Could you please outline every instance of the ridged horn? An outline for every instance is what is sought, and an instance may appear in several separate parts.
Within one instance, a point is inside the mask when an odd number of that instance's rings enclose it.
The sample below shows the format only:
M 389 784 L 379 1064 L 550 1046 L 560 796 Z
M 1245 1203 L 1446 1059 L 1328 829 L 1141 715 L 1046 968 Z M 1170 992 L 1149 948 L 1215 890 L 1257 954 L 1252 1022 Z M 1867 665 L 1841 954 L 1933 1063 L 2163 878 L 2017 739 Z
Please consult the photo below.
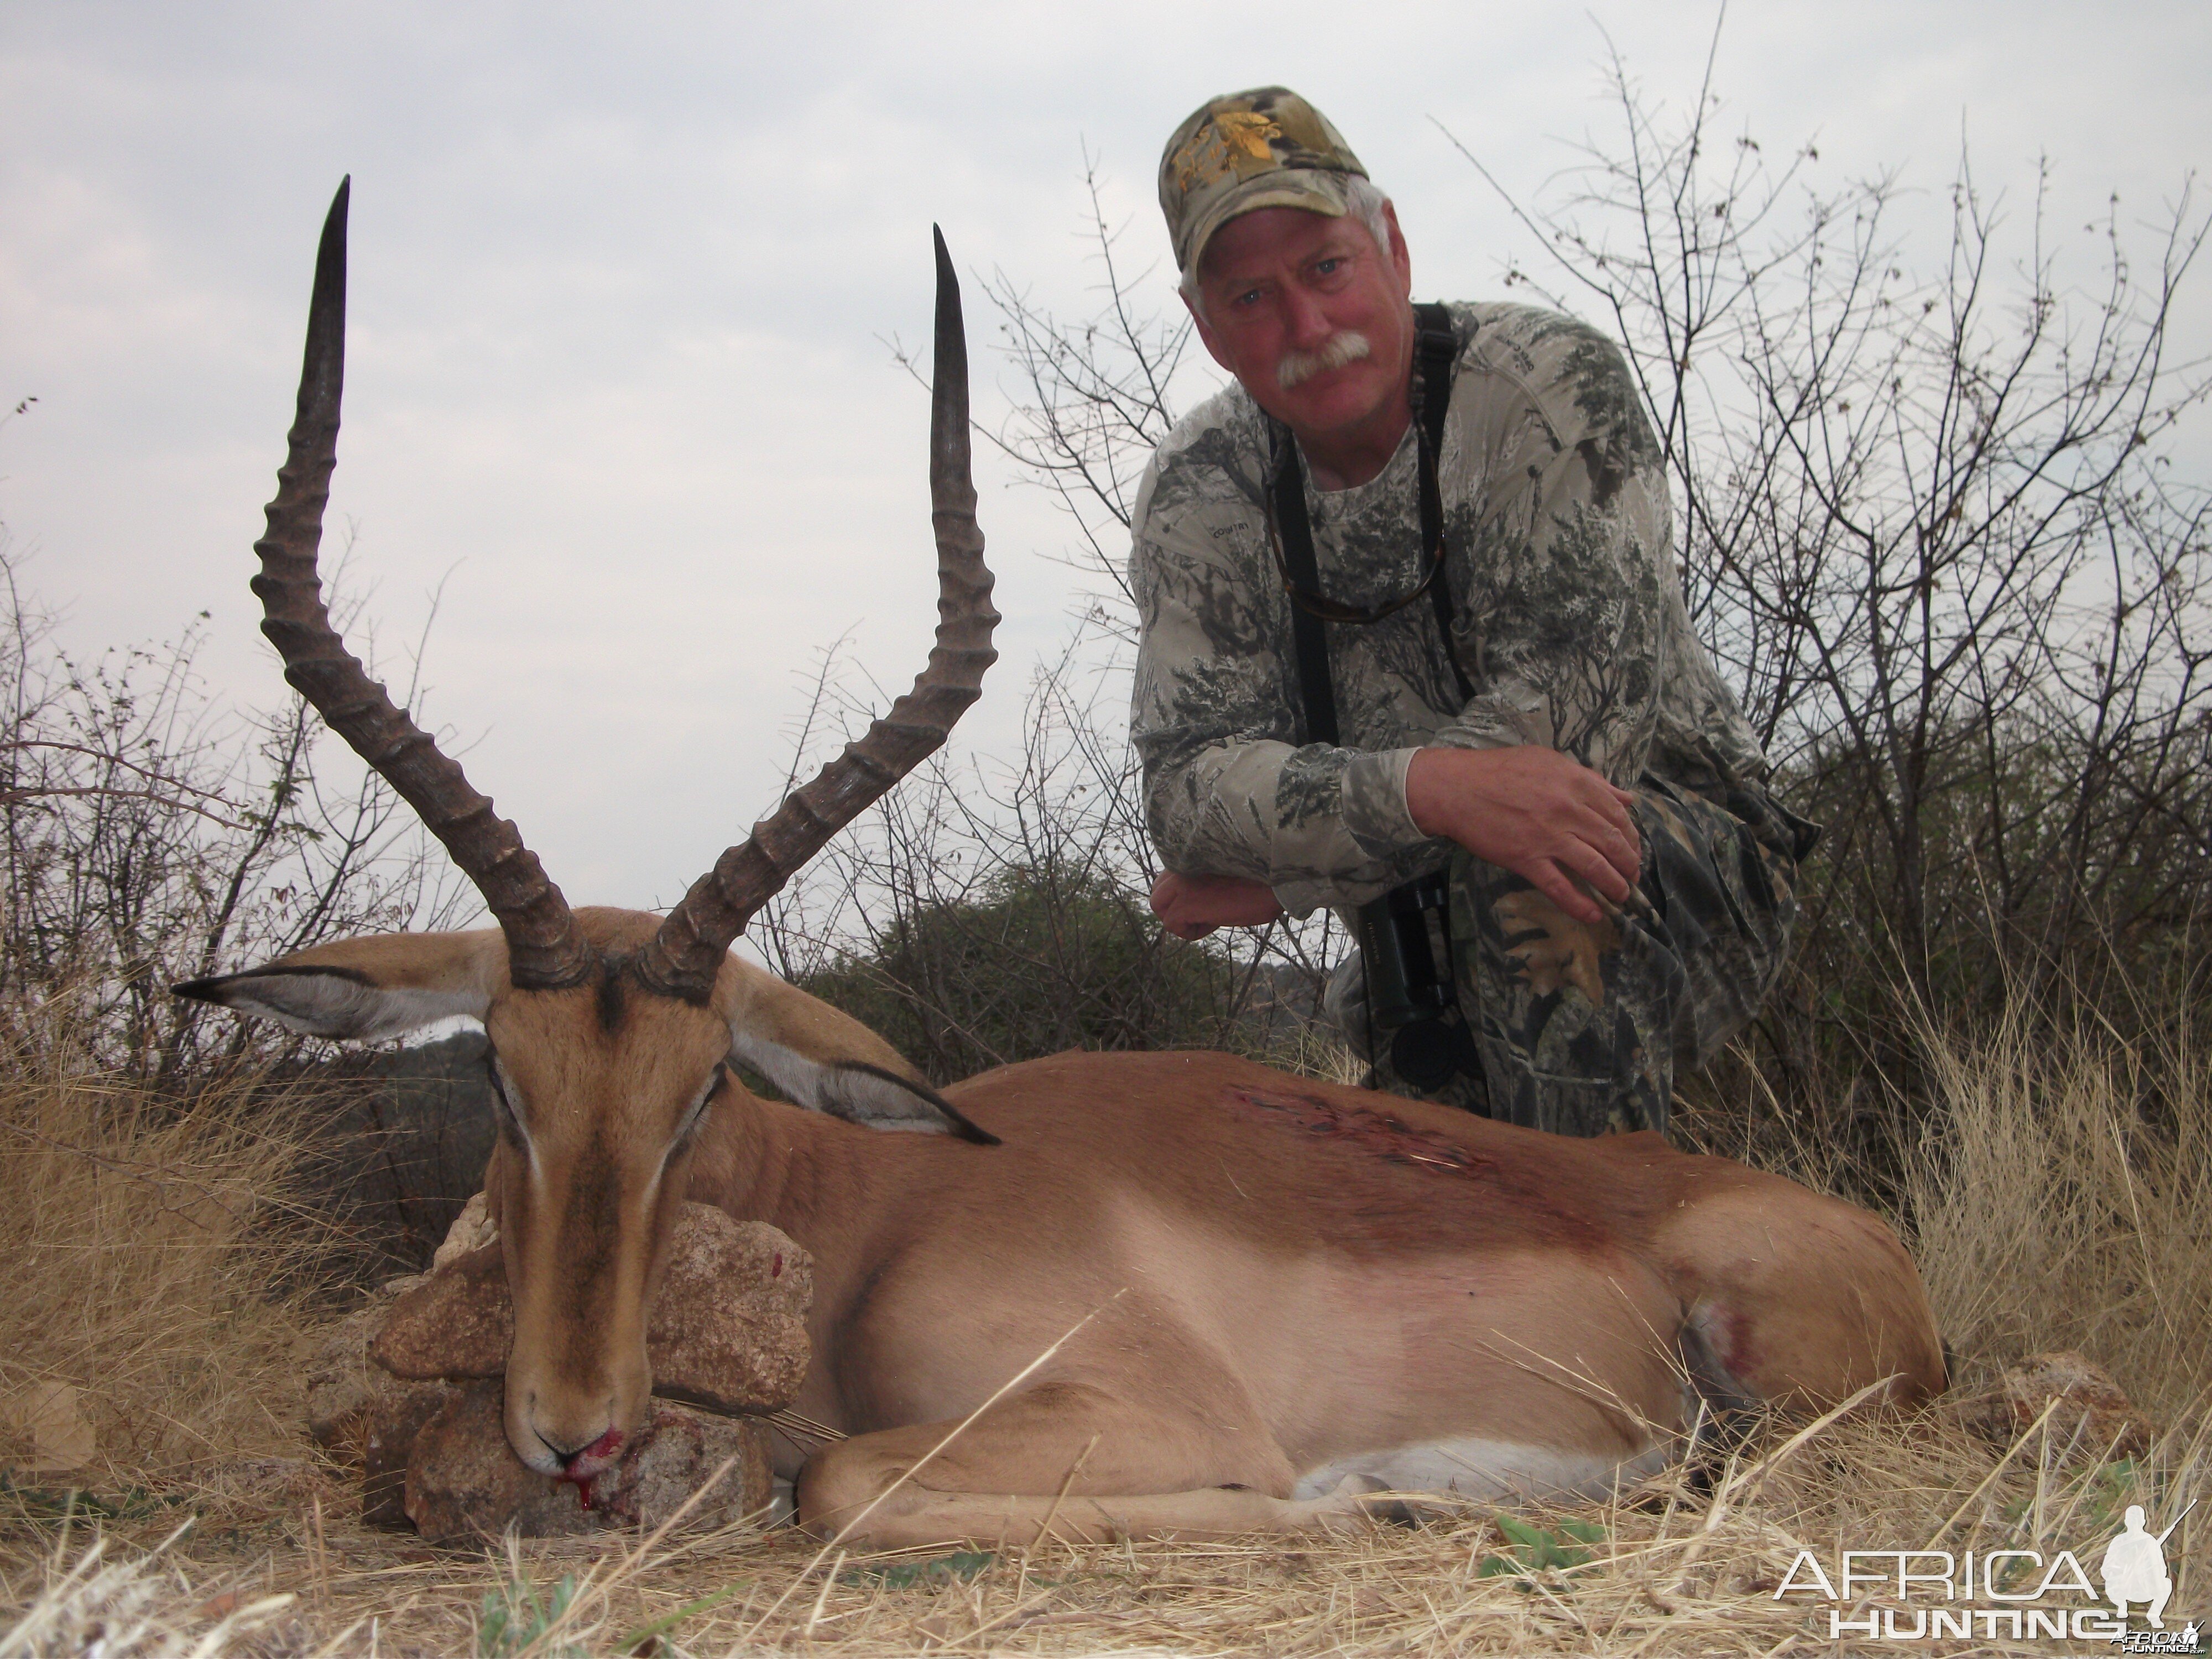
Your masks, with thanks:
M 747 841 L 726 849 L 711 871 L 693 884 L 635 962 L 635 973 L 648 988 L 698 1004 L 707 1000 L 727 948 L 757 911 L 837 832 L 944 742 L 951 726 L 979 696 L 981 677 L 997 656 L 989 641 L 999 616 L 989 603 L 994 578 L 985 564 L 971 477 L 966 348 L 957 280 L 940 232 L 933 229 L 937 280 L 930 477 L 940 591 L 935 644 L 914 686 L 860 738 L 754 829 Z
M 550 881 L 512 823 L 496 817 L 491 801 L 471 788 L 463 773 L 368 674 L 333 629 L 320 590 L 317 556 L 335 460 L 343 374 L 348 178 L 340 185 L 322 228 L 297 408 L 276 497 L 266 508 L 267 532 L 254 546 L 263 568 L 251 586 L 264 606 L 264 632 L 281 653 L 287 681 L 305 696 L 337 733 L 410 805 L 483 896 L 507 939 L 511 980 L 519 989 L 554 989 L 579 983 L 592 969 L 592 955 L 559 890 Z

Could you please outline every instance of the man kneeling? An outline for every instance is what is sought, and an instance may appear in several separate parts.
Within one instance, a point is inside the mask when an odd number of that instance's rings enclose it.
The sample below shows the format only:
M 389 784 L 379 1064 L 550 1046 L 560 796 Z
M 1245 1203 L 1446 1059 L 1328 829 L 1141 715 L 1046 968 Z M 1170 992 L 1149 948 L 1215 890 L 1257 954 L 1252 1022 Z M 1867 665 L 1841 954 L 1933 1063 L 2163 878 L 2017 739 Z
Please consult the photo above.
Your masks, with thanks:
M 1328 1009 L 1388 1089 L 1450 1102 L 1521 1125 L 1577 1134 L 1666 1127 L 1674 1067 L 1700 1064 L 1753 1016 L 1787 957 L 1797 867 L 1818 832 L 1772 799 L 1761 749 L 1689 624 L 1676 570 L 1662 459 L 1618 347 L 1569 317 L 1507 303 L 1414 307 L 1410 258 L 1394 210 L 1334 128 L 1294 93 L 1267 88 L 1213 99 L 1180 126 L 1164 155 L 1158 185 L 1188 306 L 1206 348 L 1237 382 L 1183 419 L 1157 453 L 1137 500 L 1133 574 L 1141 629 L 1133 717 L 1151 831 L 1165 867 L 1152 902 L 1169 930 L 1186 939 L 1334 905 L 1356 922 L 1363 950 L 1330 984 Z

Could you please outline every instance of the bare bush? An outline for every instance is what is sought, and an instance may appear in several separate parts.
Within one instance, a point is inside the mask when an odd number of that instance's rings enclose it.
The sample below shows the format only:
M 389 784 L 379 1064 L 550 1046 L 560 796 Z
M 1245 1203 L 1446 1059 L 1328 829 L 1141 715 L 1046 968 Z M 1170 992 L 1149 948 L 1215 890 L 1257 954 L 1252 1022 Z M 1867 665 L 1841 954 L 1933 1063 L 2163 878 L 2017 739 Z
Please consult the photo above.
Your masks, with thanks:
M 754 930 L 771 967 L 870 1024 L 939 1081 L 1071 1048 L 1151 1049 L 1202 1045 L 1294 1056 L 1288 1048 L 1310 1017 L 1322 965 L 1299 934 L 1279 928 L 1243 939 L 1237 955 L 1211 941 L 1193 946 L 1164 935 L 1145 896 L 1157 870 L 1141 819 L 1133 755 L 1100 698 L 1119 695 L 1120 675 L 1097 668 L 1081 630 L 1061 659 L 1039 671 L 1030 690 L 1021 752 L 1009 762 L 938 757 L 826 850 Z M 835 675 L 826 668 L 799 750 L 838 697 Z
M 1785 1062 L 1802 1070 L 1822 1033 L 1900 1063 L 1911 1047 L 1893 1027 L 1875 1038 L 1892 977 L 1946 1006 L 1993 1009 L 2146 958 L 2192 975 L 2201 961 L 2197 921 L 2212 890 L 2212 802 L 2203 781 L 2212 723 L 2212 593 L 2206 575 L 2208 491 L 2173 477 L 2168 445 L 2212 386 L 2203 365 L 2172 362 L 2176 303 L 2209 225 L 2185 189 L 2154 232 L 2154 258 L 2140 270 L 2125 250 L 2117 201 L 2093 234 L 2094 280 L 2067 281 L 2083 252 L 2053 234 L 2045 173 L 2017 228 L 1961 158 L 1948 190 L 1949 238 L 1931 270 L 1917 268 L 1896 224 L 1902 192 L 1896 174 L 1821 185 L 1810 144 L 1775 162 L 1751 135 L 1726 133 L 1710 86 L 1677 115 L 1652 106 L 1616 58 L 1608 69 L 1614 136 L 1591 142 L 1533 205 L 1506 197 L 1542 253 L 1505 274 L 1556 303 L 1598 313 L 1626 345 L 1671 472 L 1691 607 L 1738 684 L 1794 805 L 1829 828 L 1808 888 L 1796 1018 L 1765 1022 Z
M 358 931 L 438 923 L 462 896 L 413 817 L 379 777 L 347 767 L 358 783 L 333 787 L 313 766 L 321 725 L 296 696 L 272 713 L 229 714 L 196 678 L 197 629 L 165 646 L 112 648 L 89 663 L 75 660 L 55 642 L 52 616 L 20 586 L 16 568 L 0 559 L 0 851 L 8 884 L 0 919 L 0 1008 L 10 1018 L 65 992 L 80 1004 L 76 1024 L 103 1066 L 166 1087 L 185 1085 L 211 1065 L 278 1051 L 282 1036 L 167 994 L 167 985 Z M 19 1038 L 38 1028 L 18 1020 Z
M 1174 427 L 1194 328 L 1165 282 L 1155 284 L 1155 265 L 1130 271 L 1121 246 L 1127 228 L 1109 222 L 1103 203 L 1097 163 L 1086 157 L 1085 185 L 1091 207 L 1084 230 L 1100 301 L 1090 315 L 1067 320 L 1034 303 L 1027 290 L 1000 271 L 983 289 L 1001 315 L 1006 357 L 1020 382 L 1012 411 L 994 440 L 1062 507 L 1077 537 L 1066 561 L 1086 580 L 1085 619 L 1120 646 L 1134 643 L 1134 600 L 1127 574 L 1129 539 L 1137 490 L 1153 451 Z

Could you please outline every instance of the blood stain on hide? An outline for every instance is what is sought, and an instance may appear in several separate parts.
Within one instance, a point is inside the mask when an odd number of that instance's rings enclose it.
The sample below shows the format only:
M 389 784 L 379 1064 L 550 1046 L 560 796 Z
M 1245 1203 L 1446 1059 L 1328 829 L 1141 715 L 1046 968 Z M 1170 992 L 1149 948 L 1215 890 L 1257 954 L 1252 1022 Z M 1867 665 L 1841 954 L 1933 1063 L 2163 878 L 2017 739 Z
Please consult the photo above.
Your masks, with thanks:
M 1613 1242 L 1613 1232 L 1601 1216 L 1592 1212 L 1589 1193 L 1561 1190 L 1555 1176 L 1514 1155 L 1500 1156 L 1472 1148 L 1444 1133 L 1419 1127 L 1383 1107 L 1330 1100 L 1317 1095 L 1283 1093 L 1232 1085 L 1224 1091 L 1224 1104 L 1245 1118 L 1304 1135 L 1364 1158 L 1470 1182 L 1486 1194 L 1480 1211 L 1511 1215 L 1527 1240 L 1547 1239 L 1572 1247 L 1603 1247 Z
M 1756 1375 L 1764 1356 L 1753 1340 L 1753 1322 L 1742 1310 L 1729 1311 L 1725 1322 L 1724 1345 L 1722 1359 L 1730 1374 L 1740 1380 Z
M 1287 1125 L 1312 1135 L 1369 1152 L 1386 1162 L 1422 1168 L 1444 1174 L 1474 1176 L 1496 1170 L 1495 1161 L 1475 1152 L 1435 1132 L 1417 1128 L 1394 1114 L 1376 1109 L 1333 1103 L 1315 1096 L 1272 1094 L 1243 1087 L 1227 1091 L 1230 1103 L 1269 1115 L 1261 1120 Z

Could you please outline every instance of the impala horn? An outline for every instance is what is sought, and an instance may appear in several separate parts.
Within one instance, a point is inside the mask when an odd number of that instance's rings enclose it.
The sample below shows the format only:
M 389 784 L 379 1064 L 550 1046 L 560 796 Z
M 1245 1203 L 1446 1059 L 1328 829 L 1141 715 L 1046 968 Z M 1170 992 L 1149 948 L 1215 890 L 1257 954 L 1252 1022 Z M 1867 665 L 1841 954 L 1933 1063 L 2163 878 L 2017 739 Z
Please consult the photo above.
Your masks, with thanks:
M 951 727 L 980 694 L 981 678 L 997 656 L 989 641 L 999 616 L 989 603 L 994 578 L 985 564 L 971 477 L 966 347 L 957 276 L 939 230 L 933 231 L 937 279 L 930 478 L 939 580 L 939 623 L 927 665 L 909 690 L 869 730 L 753 830 L 748 840 L 726 850 L 710 872 L 693 884 L 635 962 L 635 975 L 648 988 L 696 1004 L 706 1002 L 726 950 L 755 913 L 836 833 L 945 741 Z
M 264 567 L 251 586 L 264 605 L 264 632 L 281 653 L 287 681 L 307 698 L 335 731 L 411 805 L 481 893 L 507 939 L 511 981 L 520 990 L 556 989 L 580 983 L 591 970 L 594 957 L 562 896 L 523 842 L 514 823 L 496 817 L 491 800 L 472 789 L 462 771 L 365 671 L 333 629 L 320 590 L 317 558 L 336 451 L 343 384 L 349 178 L 340 185 L 325 221 L 319 249 L 297 411 L 276 497 L 267 507 L 267 534 L 254 545 Z

